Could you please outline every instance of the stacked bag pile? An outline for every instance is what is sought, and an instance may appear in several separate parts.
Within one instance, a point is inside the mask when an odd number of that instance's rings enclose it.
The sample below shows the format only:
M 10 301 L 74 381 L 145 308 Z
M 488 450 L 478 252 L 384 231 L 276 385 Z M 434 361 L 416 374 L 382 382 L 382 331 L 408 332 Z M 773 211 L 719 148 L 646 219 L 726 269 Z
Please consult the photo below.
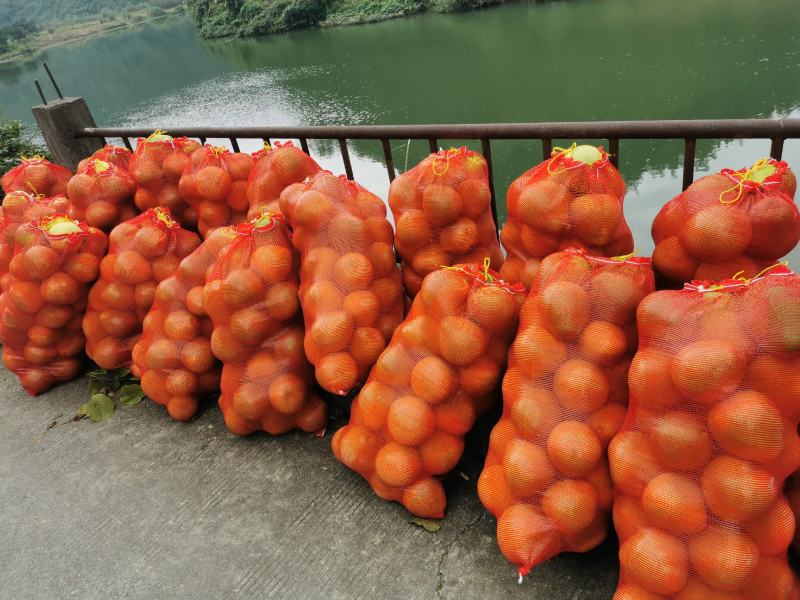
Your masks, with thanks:
M 613 600 L 797 600 L 800 589 L 786 559 L 800 505 L 800 278 L 778 261 L 800 241 L 800 214 L 794 202 L 796 180 L 785 162 L 770 159 L 700 178 L 663 207 L 653 223 L 654 259 L 633 256 L 633 237 L 623 214 L 625 184 L 604 149 L 584 145 L 561 148 L 512 182 L 507 194 L 508 218 L 498 238 L 486 159 L 465 147 L 435 152 L 394 180 L 388 193 L 394 228 L 382 199 L 344 176 L 334 176 L 292 143 L 276 143 L 250 155 L 156 132 L 131 151 L 107 145 L 79 163 L 77 175 L 40 157 L 25 159 L 1 178 L 4 196 L 0 213 L 0 334 L 4 362 L 31 395 L 79 375 L 86 355 L 104 369 L 130 368 L 145 393 L 175 420 L 189 421 L 215 393 L 227 427 L 236 436 L 262 431 L 276 436 L 294 429 L 322 435 L 328 423 L 325 393 L 354 398 L 348 423 L 331 437 L 333 455 L 368 481 L 375 494 L 425 518 L 443 518 L 448 503 L 442 482 L 463 456 L 466 433 L 502 398 L 502 415 L 492 430 L 476 492 L 497 521 L 497 546 L 521 577 L 560 552 L 586 552 L 605 540 L 611 518 L 619 539 L 620 581 Z

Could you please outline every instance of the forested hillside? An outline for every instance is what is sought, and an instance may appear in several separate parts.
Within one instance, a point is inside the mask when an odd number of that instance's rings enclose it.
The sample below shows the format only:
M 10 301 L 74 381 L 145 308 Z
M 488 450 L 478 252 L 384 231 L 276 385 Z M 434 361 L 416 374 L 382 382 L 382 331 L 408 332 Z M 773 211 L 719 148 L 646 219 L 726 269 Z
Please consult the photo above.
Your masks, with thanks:
M 272 33 L 319 25 L 326 26 L 371 22 L 430 10 L 444 12 L 467 10 L 504 3 L 512 0 L 188 0 L 189 11 L 200 29 L 201 34 L 206 37 L 218 37 L 230 35 L 250 35 Z
M 0 0 L 0 24 L 7 25 L 15 22 L 26 21 L 41 25 L 47 25 L 98 17 L 102 14 L 123 13 L 128 10 L 151 7 L 156 8 L 168 8 L 181 4 L 181 0 Z

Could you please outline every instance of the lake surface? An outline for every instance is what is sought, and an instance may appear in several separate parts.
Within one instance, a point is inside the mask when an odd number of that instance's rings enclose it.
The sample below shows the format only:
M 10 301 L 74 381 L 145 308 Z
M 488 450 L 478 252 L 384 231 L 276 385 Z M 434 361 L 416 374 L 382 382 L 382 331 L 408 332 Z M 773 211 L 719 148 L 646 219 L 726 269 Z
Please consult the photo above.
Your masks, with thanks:
M 100 125 L 142 125 L 165 128 L 181 125 L 332 124 L 368 124 L 774 117 L 800 116 L 800 3 L 795 0 L 669 0 L 573 0 L 537 5 L 522 3 L 476 12 L 447 15 L 428 14 L 368 25 L 303 31 L 269 37 L 212 41 L 200 39 L 187 18 L 175 18 L 48 51 L 45 56 L 66 95 L 84 95 Z M 682 142 L 621 141 L 621 170 L 629 186 L 625 210 L 640 252 L 651 252 L 650 223 L 661 204 L 680 191 Z M 0 65 L 0 105 L 5 115 L 31 123 L 30 106 L 39 102 L 32 80 L 47 78 L 35 62 Z M 769 141 L 698 143 L 697 174 L 745 166 L 769 152 Z M 540 142 L 494 142 L 493 148 L 498 196 L 503 202 L 506 186 L 517 175 L 542 159 Z M 356 179 L 385 198 L 388 186 L 379 143 L 351 143 Z M 427 143 L 394 140 L 395 164 L 413 166 L 427 151 Z M 326 167 L 341 173 L 342 163 L 331 144 L 312 144 L 312 154 Z M 783 158 L 800 170 L 800 142 L 787 141 Z M 461 143 L 456 140 L 442 140 L 443 147 Z

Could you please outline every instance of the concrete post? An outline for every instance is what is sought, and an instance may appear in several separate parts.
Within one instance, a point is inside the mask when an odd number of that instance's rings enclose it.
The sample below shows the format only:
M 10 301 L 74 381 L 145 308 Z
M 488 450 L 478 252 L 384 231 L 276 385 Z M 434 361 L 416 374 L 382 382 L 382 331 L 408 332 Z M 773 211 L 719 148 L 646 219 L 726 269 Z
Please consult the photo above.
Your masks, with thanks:
M 80 97 L 71 97 L 52 101 L 46 104 L 41 104 L 33 107 L 32 112 L 55 162 L 75 171 L 79 161 L 103 147 L 104 141 L 98 138 L 75 138 L 76 133 L 86 127 L 96 127 L 95 122 L 84 99 Z

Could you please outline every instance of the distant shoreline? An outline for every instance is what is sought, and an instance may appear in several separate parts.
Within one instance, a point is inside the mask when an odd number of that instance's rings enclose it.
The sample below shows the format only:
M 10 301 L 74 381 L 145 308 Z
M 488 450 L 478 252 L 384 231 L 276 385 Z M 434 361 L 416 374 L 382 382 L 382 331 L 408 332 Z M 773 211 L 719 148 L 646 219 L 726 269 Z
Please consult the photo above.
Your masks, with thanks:
M 523 1 L 517 0 L 334 0 L 327 4 L 305 4 L 298 0 L 285 0 L 289 6 L 283 11 L 274 10 L 274 4 L 267 0 L 257 7 L 253 5 L 239 7 L 215 0 L 188 0 L 187 9 L 201 36 L 208 39 L 236 37 L 246 38 L 306 29 L 325 28 L 373 23 L 423 13 L 443 13 L 468 12 Z M 550 0 L 526 0 L 531 3 L 543 3 Z
M 46 27 L 34 34 L 27 41 L 24 49 L 0 55 L 0 65 L 14 62 L 35 60 L 48 49 L 90 39 L 116 31 L 133 28 L 147 23 L 186 13 L 182 6 L 173 8 L 164 10 L 162 14 L 152 15 L 144 11 L 128 11 L 127 16 L 130 20 L 123 21 L 115 19 L 106 21 L 98 20 L 82 21 L 53 26 L 51 33 Z

